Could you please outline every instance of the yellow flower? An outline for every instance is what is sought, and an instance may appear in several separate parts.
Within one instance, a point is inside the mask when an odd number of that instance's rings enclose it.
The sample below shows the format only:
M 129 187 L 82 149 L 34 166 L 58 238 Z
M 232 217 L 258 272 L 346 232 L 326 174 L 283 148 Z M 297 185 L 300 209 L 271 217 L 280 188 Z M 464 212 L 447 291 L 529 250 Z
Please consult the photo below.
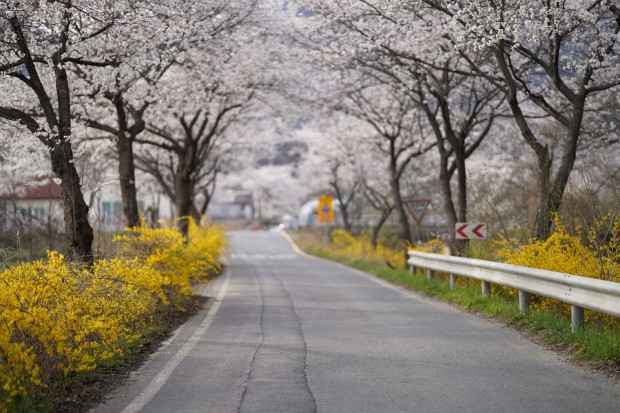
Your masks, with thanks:
M 528 244 L 514 247 L 506 240 L 500 243 L 502 248 L 498 252 L 498 257 L 505 262 L 512 264 L 587 277 L 615 281 L 619 280 L 620 272 L 618 265 L 620 261 L 620 216 L 616 213 L 600 217 L 590 229 L 581 229 L 581 234 L 571 236 L 557 218 L 555 219 L 556 231 L 546 240 L 533 240 Z M 556 310 L 567 314 L 571 310 L 568 305 L 543 297 L 536 297 L 532 303 L 536 308 Z M 586 311 L 586 319 L 600 323 L 609 327 L 620 326 L 620 322 L 616 318 Z M 503 288 L 502 291 L 509 295 L 516 295 L 515 291 Z
M 119 245 L 118 257 L 96 261 L 90 270 L 66 262 L 62 254 L 50 250 L 47 259 L 17 265 L 0 272 L 0 357 L 0 406 L 5 406 L 15 397 L 28 397 L 43 391 L 54 378 L 76 372 L 92 370 L 102 363 L 122 356 L 126 350 L 140 339 L 154 319 L 154 314 L 187 299 L 192 293 L 191 282 L 203 281 L 208 273 L 219 268 L 217 260 L 225 245 L 223 232 L 219 228 L 209 225 L 199 227 L 192 221 L 187 242 L 174 228 L 151 229 L 144 227 L 129 230 L 115 238 Z

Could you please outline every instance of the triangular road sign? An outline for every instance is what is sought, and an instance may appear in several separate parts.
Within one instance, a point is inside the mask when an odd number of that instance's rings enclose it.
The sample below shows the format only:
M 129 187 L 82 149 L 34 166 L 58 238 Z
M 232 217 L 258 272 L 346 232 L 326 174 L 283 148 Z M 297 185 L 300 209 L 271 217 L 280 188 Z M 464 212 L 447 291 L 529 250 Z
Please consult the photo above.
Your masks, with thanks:
M 402 201 L 418 225 L 422 222 L 427 208 L 431 203 L 431 200 L 425 199 L 407 199 Z

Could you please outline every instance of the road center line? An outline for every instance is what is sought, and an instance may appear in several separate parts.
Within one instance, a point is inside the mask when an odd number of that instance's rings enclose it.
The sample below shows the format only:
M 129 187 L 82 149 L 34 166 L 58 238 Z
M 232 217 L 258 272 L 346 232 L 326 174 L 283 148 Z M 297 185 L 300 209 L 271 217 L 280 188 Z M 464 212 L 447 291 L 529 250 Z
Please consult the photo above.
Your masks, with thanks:
M 137 413 L 154 397 L 167 381 L 174 371 L 183 360 L 193 349 L 210 326 L 226 294 L 228 287 L 231 273 L 227 270 L 224 282 L 218 293 L 214 303 L 209 310 L 205 318 L 195 332 L 188 340 L 170 359 L 163 368 L 140 394 L 126 407 L 122 411 L 122 413 Z

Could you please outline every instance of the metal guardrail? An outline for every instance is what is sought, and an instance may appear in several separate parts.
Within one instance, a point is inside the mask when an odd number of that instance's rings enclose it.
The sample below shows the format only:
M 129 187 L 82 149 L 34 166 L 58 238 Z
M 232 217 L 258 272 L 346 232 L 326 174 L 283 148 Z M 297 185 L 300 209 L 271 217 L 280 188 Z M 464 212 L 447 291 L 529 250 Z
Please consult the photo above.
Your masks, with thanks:
M 428 278 L 433 278 L 435 271 L 450 274 L 450 285 L 453 289 L 458 275 L 482 281 L 482 291 L 484 295 L 490 294 L 490 283 L 516 288 L 519 292 L 519 307 L 521 312 L 528 311 L 531 294 L 552 298 L 571 305 L 571 316 L 573 331 L 583 326 L 583 308 L 614 316 L 620 318 L 620 283 L 537 269 L 489 261 L 456 257 L 413 251 L 409 251 L 408 263 L 410 267 L 410 272 L 414 274 L 416 268 L 426 268 Z

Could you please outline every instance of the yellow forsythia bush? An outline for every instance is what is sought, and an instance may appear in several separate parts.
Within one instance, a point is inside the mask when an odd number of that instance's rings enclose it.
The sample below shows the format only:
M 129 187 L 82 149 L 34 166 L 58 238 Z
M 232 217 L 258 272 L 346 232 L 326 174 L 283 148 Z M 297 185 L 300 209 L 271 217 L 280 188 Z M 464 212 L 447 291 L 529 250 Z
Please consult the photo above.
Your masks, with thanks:
M 582 230 L 580 236 L 569 234 L 564 226 L 556 218 L 556 231 L 546 240 L 533 240 L 529 244 L 515 247 L 505 240 L 501 242 L 501 249 L 497 252 L 498 257 L 506 263 L 593 278 L 615 281 L 620 281 L 620 216 L 616 214 L 611 214 L 600 218 L 591 228 Z M 564 313 L 570 313 L 570 306 L 545 297 L 536 297 L 531 304 L 536 308 L 555 310 Z M 591 312 L 586 312 L 586 320 L 598 322 L 610 327 L 618 327 L 620 324 L 616 318 Z M 503 287 L 505 294 L 516 296 L 517 292 Z
M 364 235 L 354 236 L 341 228 L 333 231 L 331 235 L 332 241 L 332 253 L 337 256 L 350 259 L 357 259 L 379 264 L 383 264 L 387 263 L 396 268 L 403 268 L 405 265 L 405 255 L 403 250 L 397 250 L 391 249 L 379 243 L 374 249 L 368 237 Z
M 130 230 L 116 240 L 119 244 L 119 254 L 116 258 L 96 261 L 90 270 L 68 263 L 58 252 L 48 252 L 48 259 L 15 265 L 0 272 L 0 411 L 10 411 L 16 402 L 27 400 L 36 401 L 49 386 L 71 373 L 91 370 L 100 365 L 120 357 L 148 331 L 155 313 L 192 295 L 191 282 L 199 280 L 218 268 L 217 259 L 225 245 L 223 233 L 219 228 L 209 225 L 201 227 L 192 222 L 187 241 L 174 229 L 149 229 L 145 227 Z
M 422 245 L 412 248 L 412 250 L 422 252 L 441 254 L 445 254 L 445 245 L 441 240 L 437 239 L 433 239 Z
M 217 227 L 212 225 L 198 226 L 194 221 L 190 221 L 187 240 L 174 228 L 162 228 L 152 229 L 145 226 L 129 229 L 122 235 L 117 236 L 114 240 L 119 243 L 119 256 L 126 261 L 141 266 L 152 269 L 157 276 L 150 279 L 148 287 L 150 291 L 158 295 L 163 304 L 168 304 L 171 297 L 187 297 L 191 295 L 191 281 L 200 281 L 200 277 L 220 268 L 216 258 L 220 255 L 225 245 L 223 232 Z

